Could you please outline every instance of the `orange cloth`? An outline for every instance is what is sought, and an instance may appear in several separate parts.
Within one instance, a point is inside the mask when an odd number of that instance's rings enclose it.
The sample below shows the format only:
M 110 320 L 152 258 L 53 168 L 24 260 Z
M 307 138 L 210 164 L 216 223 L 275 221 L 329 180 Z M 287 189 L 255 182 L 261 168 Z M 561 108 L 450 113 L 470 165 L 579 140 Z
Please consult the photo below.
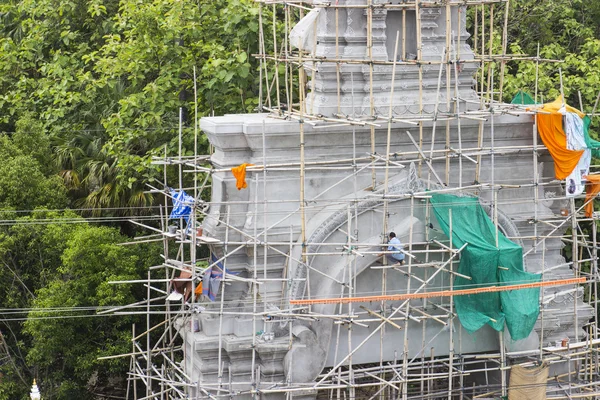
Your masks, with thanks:
M 247 184 L 245 179 L 246 175 L 246 167 L 255 165 L 253 164 L 249 164 L 245 163 L 235 167 L 231 168 L 231 170 L 233 174 L 236 179 L 236 186 L 238 190 L 240 190 L 244 188 L 247 188 Z
M 566 137 L 562 125 L 563 115 L 559 113 L 551 114 L 538 114 L 538 132 L 544 144 L 548 149 L 554 161 L 556 179 L 566 179 L 576 167 L 585 150 L 580 150 L 576 151 L 567 149 Z
M 590 175 L 585 177 L 588 182 L 586 187 L 585 210 L 585 216 L 589 218 L 592 217 L 594 209 L 593 203 L 593 199 L 600 193 L 600 175 Z
M 552 113 L 548 114 L 539 113 L 537 117 L 538 125 L 538 132 L 544 144 L 548 149 L 554 161 L 556 178 L 561 180 L 567 178 L 575 168 L 584 152 L 584 150 L 580 150 L 576 151 L 567 149 L 567 139 L 563 127 L 563 114 L 557 112 L 562 108 L 563 104 L 562 98 L 558 97 L 554 102 L 545 104 L 541 109 L 542 111 Z M 569 106 L 565 106 L 568 112 L 574 112 L 582 117 L 586 115 Z
M 196 296 L 196 298 L 198 298 L 202 295 L 203 287 L 203 282 L 200 282 L 197 286 L 194 292 Z

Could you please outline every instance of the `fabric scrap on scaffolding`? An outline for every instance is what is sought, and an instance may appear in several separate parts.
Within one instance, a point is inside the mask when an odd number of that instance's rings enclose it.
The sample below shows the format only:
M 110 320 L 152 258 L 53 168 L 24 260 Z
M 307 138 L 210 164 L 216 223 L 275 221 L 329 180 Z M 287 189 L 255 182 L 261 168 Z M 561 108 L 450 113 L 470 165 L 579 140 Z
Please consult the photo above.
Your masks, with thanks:
M 194 291 L 194 292 L 197 298 L 203 294 L 203 282 L 201 281 L 196 287 Z
M 569 197 L 580 195 L 584 191 L 585 187 L 584 177 L 588 175 L 591 162 L 591 151 L 588 149 L 584 133 L 584 121 L 577 113 L 571 112 L 565 112 L 564 117 L 564 129 L 567 139 L 567 150 L 583 150 L 583 153 L 577 165 L 571 173 L 566 179 L 566 195 Z
M 185 270 L 181 271 L 179 277 L 171 280 L 172 285 L 176 292 L 177 292 L 184 296 L 184 300 L 187 302 L 191 295 L 192 287 L 192 281 L 189 279 L 192 278 L 192 274 L 190 270 L 186 268 Z
M 211 264 L 204 272 L 202 284 L 202 295 L 206 296 L 210 301 L 215 301 L 220 289 L 220 284 L 224 273 L 235 275 L 239 272 L 226 271 L 224 266 L 212 252 L 211 255 L 210 260 Z
M 231 170 L 233 174 L 236 179 L 236 187 L 239 191 L 240 190 L 244 188 L 247 188 L 246 177 L 246 168 L 250 166 L 253 166 L 254 164 L 245 163 L 235 167 L 231 168 Z
M 594 206 L 593 202 L 596 197 L 600 192 L 600 175 L 589 175 L 584 178 L 589 182 L 586 189 L 585 208 L 584 206 L 585 212 L 585 216 L 588 218 L 592 218 L 594 210 Z
M 476 198 L 472 197 L 462 197 L 440 193 L 432 195 L 431 202 L 436 217 L 442 230 L 452 241 L 453 246 L 458 249 L 467 244 L 461 253 L 458 271 L 462 275 L 455 278 L 454 284 L 456 289 L 466 289 L 508 285 L 518 283 L 531 283 L 540 281 L 541 275 L 528 273 L 524 269 L 522 248 L 508 239 L 498 230 Z M 520 340 L 528 337 L 533 329 L 539 314 L 539 288 L 531 288 L 511 291 L 480 293 L 455 297 L 456 309 L 462 326 L 469 332 L 475 332 L 487 324 L 498 331 L 503 330 L 505 323 L 513 340 Z M 449 232 L 452 223 L 452 233 Z
M 177 219 L 182 218 L 188 223 L 190 215 L 191 215 L 192 207 L 195 201 L 194 197 L 187 194 L 184 190 L 178 191 L 170 188 L 170 193 L 173 198 L 173 208 L 169 217 L 171 219 Z
M 508 396 L 508 400 L 520 400 L 524 399 L 537 400 L 546 400 L 546 393 L 547 383 L 549 372 L 549 367 L 545 362 L 539 366 L 532 368 L 527 368 L 517 365 L 513 366 L 511 369 Z
M 298 48 L 300 50 L 304 50 L 310 52 L 314 51 L 315 37 L 315 24 L 321 12 L 321 8 L 314 8 L 301 19 L 292 29 L 289 35 L 289 39 L 291 46 Z

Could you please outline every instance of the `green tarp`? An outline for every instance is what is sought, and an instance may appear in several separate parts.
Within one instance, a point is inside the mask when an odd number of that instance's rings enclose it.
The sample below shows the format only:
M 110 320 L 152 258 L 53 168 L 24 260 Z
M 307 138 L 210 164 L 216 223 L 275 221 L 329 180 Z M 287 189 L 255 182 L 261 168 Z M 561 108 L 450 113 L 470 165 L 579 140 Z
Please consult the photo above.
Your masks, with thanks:
M 458 272 L 472 278 L 471 280 L 457 276 L 454 283 L 454 289 L 461 289 L 538 282 L 542 276 L 525 272 L 523 268 L 523 257 L 522 248 L 505 237 L 502 233 L 498 231 L 498 246 L 496 246 L 496 228 L 475 197 L 461 197 L 445 194 L 433 194 L 431 200 L 436 217 L 444 233 L 450 237 L 450 209 L 452 216 L 452 244 L 456 249 L 468 244 L 461 254 Z M 454 298 L 457 312 L 462 325 L 468 332 L 475 332 L 487 323 L 499 332 L 506 324 L 513 340 L 525 339 L 533 329 L 539 313 L 539 288 L 499 292 L 458 296 Z
M 593 139 L 591 137 L 589 134 L 589 130 L 591 123 L 591 119 L 587 115 L 583 118 L 584 132 L 584 137 L 587 147 L 591 150 L 592 156 L 596 158 L 600 158 L 600 142 Z
M 511 102 L 511 104 L 527 105 L 534 105 L 535 103 L 534 99 L 527 93 L 523 91 L 519 91 L 513 98 Z

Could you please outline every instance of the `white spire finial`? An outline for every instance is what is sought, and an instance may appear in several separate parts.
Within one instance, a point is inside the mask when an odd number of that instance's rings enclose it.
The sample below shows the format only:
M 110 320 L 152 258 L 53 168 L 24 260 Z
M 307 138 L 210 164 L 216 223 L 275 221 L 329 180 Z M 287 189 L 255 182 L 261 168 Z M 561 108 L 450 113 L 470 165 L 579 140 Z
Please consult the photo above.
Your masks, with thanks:
M 38 388 L 36 381 L 34 378 L 30 396 L 31 400 L 41 400 L 41 395 Z

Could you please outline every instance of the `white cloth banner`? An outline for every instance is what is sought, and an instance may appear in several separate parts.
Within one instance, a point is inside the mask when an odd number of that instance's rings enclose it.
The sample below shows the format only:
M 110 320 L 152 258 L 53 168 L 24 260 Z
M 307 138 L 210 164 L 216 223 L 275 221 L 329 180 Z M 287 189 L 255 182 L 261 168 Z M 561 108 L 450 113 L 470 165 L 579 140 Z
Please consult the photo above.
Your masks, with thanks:
M 588 175 L 591 162 L 591 150 L 588 149 L 585 141 L 583 129 L 583 121 L 578 114 L 569 112 L 564 112 L 564 129 L 567 140 L 567 150 L 585 150 L 576 167 L 566 179 L 566 196 L 571 197 L 582 194 L 585 188 L 584 176 Z

